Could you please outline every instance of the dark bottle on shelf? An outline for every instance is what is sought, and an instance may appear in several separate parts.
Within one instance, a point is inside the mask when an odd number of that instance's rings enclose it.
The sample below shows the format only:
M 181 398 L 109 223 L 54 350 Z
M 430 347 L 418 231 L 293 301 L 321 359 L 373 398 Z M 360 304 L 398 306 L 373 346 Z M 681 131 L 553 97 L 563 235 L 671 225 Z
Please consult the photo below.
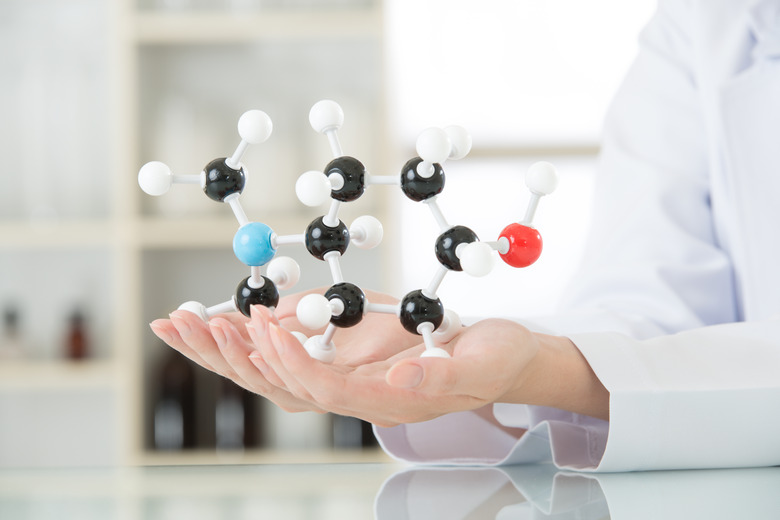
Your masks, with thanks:
M 14 306 L 9 306 L 4 310 L 3 319 L 3 326 L 2 337 L 0 340 L 0 360 L 19 359 L 25 355 L 25 351 L 21 335 L 19 320 L 19 310 Z
M 260 446 L 261 440 L 258 436 L 257 419 L 257 403 L 254 395 L 227 379 L 223 379 L 219 387 L 215 410 L 215 422 L 216 446 L 218 450 L 232 450 L 239 451 Z
M 89 354 L 88 349 L 89 347 L 84 314 L 81 310 L 77 309 L 71 315 L 68 321 L 68 327 L 65 344 L 65 356 L 69 359 L 78 360 L 86 358 Z
M 196 421 L 195 373 L 191 362 L 177 352 L 171 349 L 167 350 L 160 367 L 157 380 L 159 389 L 154 403 L 153 427 L 154 447 L 159 450 L 172 451 L 194 448 L 196 441 Z

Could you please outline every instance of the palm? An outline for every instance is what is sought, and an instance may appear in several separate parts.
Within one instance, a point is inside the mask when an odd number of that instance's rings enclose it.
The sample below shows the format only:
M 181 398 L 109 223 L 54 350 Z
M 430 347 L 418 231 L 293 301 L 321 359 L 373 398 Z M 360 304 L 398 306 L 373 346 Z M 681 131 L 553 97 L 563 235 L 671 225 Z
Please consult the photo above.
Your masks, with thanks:
M 420 337 L 403 329 L 397 317 L 390 314 L 368 313 L 359 324 L 354 327 L 339 329 L 334 336 L 337 354 L 334 364 L 338 366 L 357 367 L 388 359 L 420 342 Z M 312 331 L 302 327 L 295 314 L 297 303 L 305 293 L 301 293 L 282 299 L 275 313 L 282 328 L 291 331 L 299 331 L 310 336 L 324 331 Z M 397 303 L 392 297 L 380 293 L 368 292 L 367 296 L 372 303 Z
M 445 347 L 453 353 L 452 359 L 419 358 L 425 347 L 420 344 L 398 351 L 390 357 L 359 365 L 350 365 L 338 362 L 328 365 L 310 359 L 290 335 L 281 333 L 281 341 L 276 340 L 275 357 L 270 358 L 274 368 L 294 395 L 303 400 L 320 404 L 327 410 L 342 414 L 356 416 L 383 426 L 426 420 L 451 412 L 476 409 L 499 400 L 511 390 L 538 349 L 538 344 L 527 330 L 515 323 L 503 320 L 485 320 L 465 329 Z M 421 386 L 404 384 L 402 370 L 410 365 L 423 367 L 426 374 Z M 391 349 L 381 349 L 388 354 Z

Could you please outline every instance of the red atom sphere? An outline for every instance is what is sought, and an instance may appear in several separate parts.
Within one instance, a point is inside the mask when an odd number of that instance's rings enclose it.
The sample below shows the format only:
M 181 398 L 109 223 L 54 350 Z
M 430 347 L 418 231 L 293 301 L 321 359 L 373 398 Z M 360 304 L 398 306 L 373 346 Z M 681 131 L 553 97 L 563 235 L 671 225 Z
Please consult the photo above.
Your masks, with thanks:
M 499 255 L 503 261 L 512 266 L 518 268 L 530 266 L 538 259 L 542 251 L 542 238 L 539 232 L 534 228 L 516 223 L 512 223 L 503 229 L 498 238 L 505 237 L 509 242 L 509 248 L 507 253 Z

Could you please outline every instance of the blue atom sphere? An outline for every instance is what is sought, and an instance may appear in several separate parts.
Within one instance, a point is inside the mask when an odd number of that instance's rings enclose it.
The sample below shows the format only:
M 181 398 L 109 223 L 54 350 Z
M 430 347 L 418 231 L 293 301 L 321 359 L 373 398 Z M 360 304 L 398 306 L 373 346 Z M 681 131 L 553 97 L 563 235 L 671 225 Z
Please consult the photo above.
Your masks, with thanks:
M 240 261 L 248 266 L 260 266 L 264 265 L 274 257 L 276 250 L 272 245 L 271 240 L 273 233 L 272 229 L 268 226 L 262 223 L 250 222 L 240 227 L 234 236 L 233 245 L 234 252 L 236 256 Z

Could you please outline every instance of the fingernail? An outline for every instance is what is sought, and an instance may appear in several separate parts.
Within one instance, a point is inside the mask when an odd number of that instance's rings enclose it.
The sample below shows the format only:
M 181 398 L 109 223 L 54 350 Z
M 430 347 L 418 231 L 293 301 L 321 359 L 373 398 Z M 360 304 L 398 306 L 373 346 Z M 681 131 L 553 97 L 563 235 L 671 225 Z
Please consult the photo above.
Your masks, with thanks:
M 249 322 L 245 324 L 245 327 L 249 335 L 252 342 L 257 343 L 257 340 L 258 336 L 256 327 L 251 323 Z
M 154 334 L 165 343 L 169 344 L 171 343 L 172 337 L 159 325 L 154 322 L 150 323 L 150 327 Z
M 182 338 L 190 336 L 191 332 L 191 328 L 184 319 L 174 313 L 170 314 L 170 318 Z
M 265 335 L 267 320 L 267 318 L 257 306 L 253 306 L 251 310 L 251 323 L 258 335 L 261 336 Z
M 403 364 L 392 369 L 388 374 L 388 383 L 394 386 L 404 388 L 411 388 L 416 387 L 422 382 L 424 374 L 423 368 L 415 364 Z
M 267 373 L 268 367 L 259 351 L 254 351 L 247 356 L 253 364 L 261 373 L 265 375 Z
M 281 335 L 278 326 L 270 322 L 268 325 L 269 335 L 272 343 L 277 349 L 281 348 L 283 343 L 281 339 Z
M 220 325 L 216 323 L 212 323 L 210 326 L 211 333 L 219 349 L 223 349 L 227 342 L 226 335 L 224 331 Z

